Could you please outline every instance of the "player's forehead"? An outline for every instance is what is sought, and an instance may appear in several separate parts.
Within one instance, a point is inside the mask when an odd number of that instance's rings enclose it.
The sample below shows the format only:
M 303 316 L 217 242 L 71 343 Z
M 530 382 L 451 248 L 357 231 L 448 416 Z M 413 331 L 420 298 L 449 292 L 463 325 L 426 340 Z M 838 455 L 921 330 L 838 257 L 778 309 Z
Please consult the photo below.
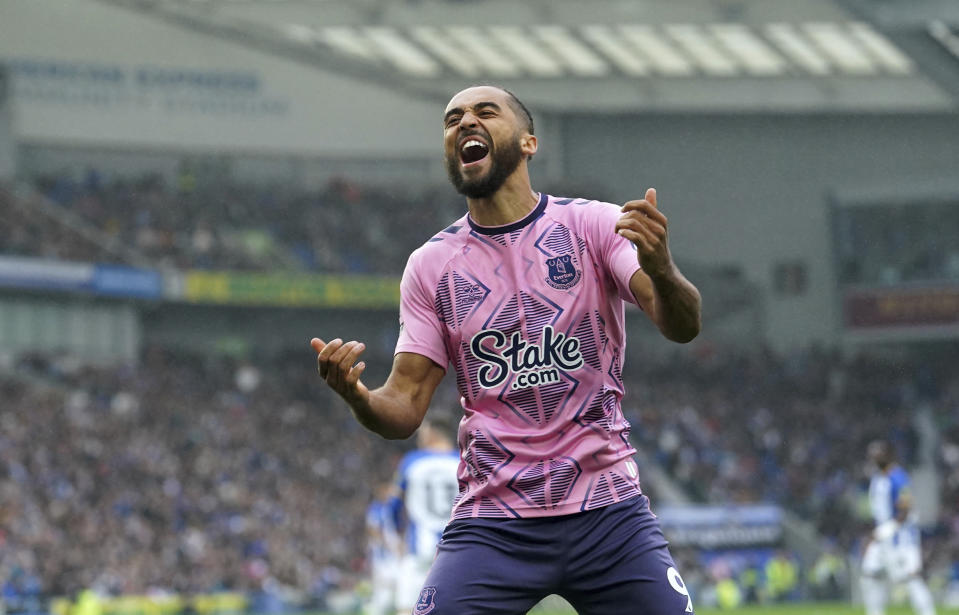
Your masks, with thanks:
M 445 113 L 455 109 L 471 109 L 484 103 L 494 103 L 504 110 L 509 108 L 507 93 L 500 89 L 494 86 L 474 86 L 463 90 L 454 95 L 446 106 Z

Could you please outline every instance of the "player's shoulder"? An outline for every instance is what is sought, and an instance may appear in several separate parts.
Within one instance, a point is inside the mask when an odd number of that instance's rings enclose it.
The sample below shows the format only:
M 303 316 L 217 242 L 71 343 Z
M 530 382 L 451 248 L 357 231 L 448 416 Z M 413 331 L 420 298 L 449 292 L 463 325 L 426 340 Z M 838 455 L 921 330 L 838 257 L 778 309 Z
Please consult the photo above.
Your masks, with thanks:
M 585 224 L 593 220 L 619 216 L 621 212 L 621 206 L 616 204 L 590 198 L 550 196 L 547 211 L 554 220 L 570 224 Z
M 445 263 L 451 256 L 459 251 L 469 234 L 469 226 L 465 215 L 435 234 L 423 244 L 411 253 L 406 267 L 422 268 L 426 266 Z
M 909 476 L 907 471 L 901 466 L 897 465 L 890 471 L 889 475 L 890 481 L 899 486 L 909 483 Z

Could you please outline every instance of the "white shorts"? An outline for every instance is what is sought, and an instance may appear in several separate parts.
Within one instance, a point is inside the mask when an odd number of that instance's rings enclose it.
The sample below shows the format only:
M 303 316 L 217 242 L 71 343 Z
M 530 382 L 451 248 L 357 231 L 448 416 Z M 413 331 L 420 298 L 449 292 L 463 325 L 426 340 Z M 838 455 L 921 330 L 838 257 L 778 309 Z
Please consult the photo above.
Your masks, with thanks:
M 863 556 L 862 565 L 862 573 L 867 576 L 884 577 L 894 582 L 902 581 L 921 572 L 922 564 L 921 550 L 918 537 L 918 532 L 913 528 L 902 528 L 893 537 L 882 541 L 873 540 L 867 547 Z
M 405 555 L 400 563 L 396 580 L 396 606 L 398 610 L 412 610 L 416 604 L 432 563 L 432 558 L 423 558 L 412 555 Z
M 393 557 L 381 560 L 375 560 L 371 566 L 371 594 L 367 613 L 374 615 L 386 614 L 395 615 L 395 603 L 398 560 Z

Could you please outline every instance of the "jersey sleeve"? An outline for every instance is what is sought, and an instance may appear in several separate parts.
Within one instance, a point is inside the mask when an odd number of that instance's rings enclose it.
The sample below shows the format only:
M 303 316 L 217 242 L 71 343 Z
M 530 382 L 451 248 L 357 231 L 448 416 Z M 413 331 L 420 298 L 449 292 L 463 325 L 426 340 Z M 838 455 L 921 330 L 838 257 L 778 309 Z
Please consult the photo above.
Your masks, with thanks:
M 891 474 L 891 492 L 893 509 L 894 516 L 901 506 L 911 504 L 911 499 L 910 482 L 907 472 L 900 470 Z
M 635 305 L 637 301 L 632 292 L 629 283 L 632 277 L 640 268 L 635 247 L 631 242 L 616 233 L 615 226 L 621 214 L 620 207 L 607 203 L 596 203 L 590 222 L 591 241 L 609 278 L 615 286 L 620 297 L 624 300 Z
M 407 265 L 402 278 L 400 288 L 400 330 L 395 353 L 407 352 L 419 354 L 428 357 L 446 371 L 449 361 L 448 353 L 446 348 L 443 324 L 436 313 L 431 295 L 424 289 L 424 273 L 422 269 L 423 258 L 418 258 L 418 254 L 414 253 Z

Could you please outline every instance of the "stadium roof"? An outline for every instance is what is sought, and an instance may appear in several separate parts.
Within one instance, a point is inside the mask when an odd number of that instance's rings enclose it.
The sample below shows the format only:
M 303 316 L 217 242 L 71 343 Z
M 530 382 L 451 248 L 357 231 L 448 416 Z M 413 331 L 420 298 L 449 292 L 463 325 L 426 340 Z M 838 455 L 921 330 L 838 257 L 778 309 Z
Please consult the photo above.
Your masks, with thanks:
M 392 84 L 414 94 L 444 96 L 463 85 L 489 80 L 522 90 L 525 98 L 541 108 L 565 111 L 686 110 L 874 110 L 917 111 L 955 108 L 959 97 L 959 30 L 934 12 L 905 31 L 873 25 L 832 0 L 768 0 L 736 3 L 718 0 L 595 0 L 591 2 L 533 0 L 521 3 L 504 0 L 391 2 L 372 0 L 104 0 L 322 67 Z

